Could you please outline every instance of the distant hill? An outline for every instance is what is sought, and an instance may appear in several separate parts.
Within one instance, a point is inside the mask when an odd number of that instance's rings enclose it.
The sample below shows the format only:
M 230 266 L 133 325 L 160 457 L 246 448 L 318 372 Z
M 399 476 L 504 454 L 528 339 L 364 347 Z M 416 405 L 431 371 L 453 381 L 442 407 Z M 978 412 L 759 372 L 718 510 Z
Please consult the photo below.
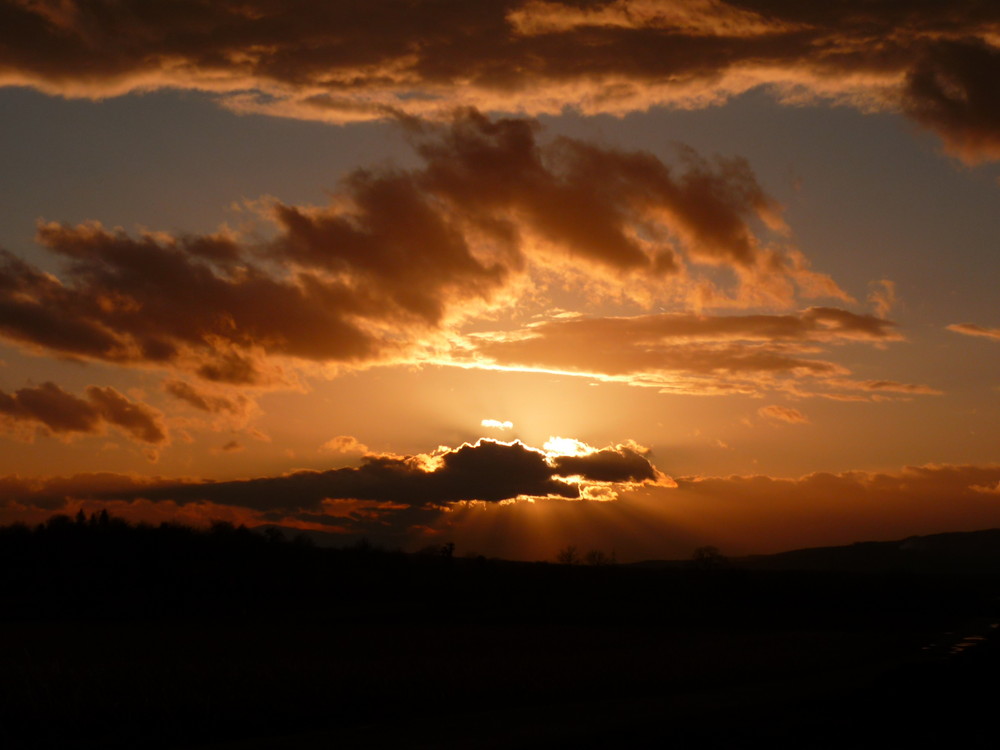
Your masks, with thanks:
M 910 572 L 929 573 L 1000 574 L 1000 528 L 969 532 L 953 532 L 911 537 L 895 541 L 859 542 L 848 545 L 799 549 L 770 555 L 757 555 L 726 559 L 719 564 L 750 570 L 873 572 Z M 644 561 L 633 565 L 646 568 L 677 568 L 693 565 L 692 561 Z

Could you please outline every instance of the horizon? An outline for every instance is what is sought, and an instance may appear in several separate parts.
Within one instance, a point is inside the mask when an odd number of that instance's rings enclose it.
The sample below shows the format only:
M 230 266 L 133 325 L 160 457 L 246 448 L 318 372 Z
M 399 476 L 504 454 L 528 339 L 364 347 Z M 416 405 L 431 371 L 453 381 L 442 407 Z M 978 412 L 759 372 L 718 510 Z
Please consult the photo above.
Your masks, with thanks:
M 1000 229 L 1000 11 L 973 2 L 790 8 L 770 1 L 620 0 L 601 2 L 384 3 L 358 15 L 346 3 L 218 6 L 204 0 L 159 10 L 134 0 L 117 4 L 0 0 L 1 179 L 7 199 L 0 214 L 0 525 L 103 510 L 132 522 L 270 524 L 379 541 L 408 551 L 453 541 L 459 551 L 518 560 L 550 559 L 565 546 L 614 552 L 620 561 L 685 558 L 712 545 L 731 557 L 1000 527 L 1000 319 L 996 291 Z

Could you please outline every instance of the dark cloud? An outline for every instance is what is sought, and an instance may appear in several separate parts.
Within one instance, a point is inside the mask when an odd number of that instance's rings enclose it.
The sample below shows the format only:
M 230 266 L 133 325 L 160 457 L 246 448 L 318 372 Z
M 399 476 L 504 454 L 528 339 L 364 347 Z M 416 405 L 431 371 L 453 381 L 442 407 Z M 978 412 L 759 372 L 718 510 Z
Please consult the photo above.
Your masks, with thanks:
M 940 135 L 949 151 L 969 163 L 1000 158 L 1000 48 L 974 38 L 957 41 L 946 41 L 928 45 L 918 64 L 908 73 L 904 93 L 904 111 L 919 122 Z
M 398 503 L 408 507 L 448 503 L 466 500 L 499 501 L 525 495 L 579 497 L 579 487 L 560 480 L 541 452 L 530 449 L 520 443 L 507 444 L 481 440 L 477 445 L 465 445 L 440 457 L 440 466 L 429 466 L 418 457 L 365 456 L 360 466 L 320 472 L 304 471 L 282 476 L 227 482 L 210 482 L 191 484 L 167 484 L 145 490 L 142 496 L 148 499 L 187 502 L 205 501 L 223 505 L 232 505 L 261 510 L 318 510 L 326 499 L 352 499 Z
M 655 482 L 659 476 L 647 457 L 627 447 L 621 446 L 617 448 L 608 448 L 581 456 L 558 456 L 553 459 L 552 464 L 558 474 L 562 476 L 578 475 L 588 480 L 604 482 Z
M 215 92 L 235 109 L 342 122 L 378 118 L 399 110 L 418 116 L 459 105 L 506 111 L 555 112 L 569 105 L 588 113 L 637 111 L 658 105 L 707 106 L 757 86 L 769 87 L 781 100 L 825 99 L 867 108 L 900 109 L 941 135 L 950 151 L 969 161 L 1000 156 L 1000 124 L 996 102 L 999 8 L 981 1 L 853 0 L 829 4 L 760 0 L 706 2 L 485 0 L 473 3 L 462 0 L 371 0 L 361 13 L 347 0 L 319 3 L 310 0 L 170 3 L 147 0 L 3 0 L 0 4 L 0 83 L 32 86 L 61 95 L 100 97 L 165 86 Z
M 165 391 L 180 400 L 199 410 L 214 414 L 225 413 L 236 415 L 245 414 L 250 407 L 250 400 L 243 396 L 229 397 L 205 392 L 184 381 L 176 380 L 166 380 L 163 385 Z
M 22 388 L 11 394 L 0 391 L 0 417 L 10 422 L 42 427 L 49 432 L 62 435 L 101 433 L 107 424 L 117 427 L 137 441 L 153 444 L 161 444 L 167 441 L 166 429 L 159 412 L 143 403 L 129 400 L 113 388 L 90 386 L 86 389 L 86 399 L 72 395 L 50 381 L 39 386 Z
M 524 496 L 581 499 L 581 488 L 591 484 L 656 482 L 660 477 L 647 458 L 625 445 L 606 449 L 584 456 L 551 456 L 518 442 L 504 443 L 485 439 L 432 456 L 365 455 L 360 466 L 321 471 L 301 471 L 281 476 L 222 482 L 180 481 L 120 477 L 112 481 L 104 474 L 81 483 L 46 481 L 12 495 L 27 501 L 36 496 L 50 503 L 58 499 L 131 500 L 172 501 L 179 504 L 200 503 L 245 508 L 267 513 L 323 513 L 330 510 L 336 514 L 336 502 L 361 501 L 365 507 L 380 507 L 388 515 L 408 509 L 432 508 L 462 501 L 500 502 Z M 569 476 L 581 476 L 582 483 L 566 481 Z
M 429 165 L 421 180 L 430 193 L 444 197 L 499 242 L 526 230 L 569 254 L 618 270 L 647 269 L 667 272 L 677 270 L 673 239 L 678 238 L 693 257 L 750 266 L 758 259 L 759 246 L 748 221 L 756 217 L 777 222 L 778 208 L 757 182 L 747 163 L 740 159 L 707 161 L 689 149 L 682 152 L 683 169 L 673 170 L 650 153 L 613 150 L 565 137 L 543 146 L 535 136 L 536 127 L 528 120 L 506 119 L 491 121 L 473 111 L 458 118 L 443 139 L 420 143 L 419 149 Z M 659 237 L 653 248 L 645 248 L 633 233 L 640 225 Z
M 130 401 L 113 388 L 90 386 L 86 390 L 88 398 L 98 414 L 108 423 L 119 427 L 139 441 L 151 443 L 163 443 L 166 439 L 166 434 L 158 413 L 150 407 L 142 403 Z

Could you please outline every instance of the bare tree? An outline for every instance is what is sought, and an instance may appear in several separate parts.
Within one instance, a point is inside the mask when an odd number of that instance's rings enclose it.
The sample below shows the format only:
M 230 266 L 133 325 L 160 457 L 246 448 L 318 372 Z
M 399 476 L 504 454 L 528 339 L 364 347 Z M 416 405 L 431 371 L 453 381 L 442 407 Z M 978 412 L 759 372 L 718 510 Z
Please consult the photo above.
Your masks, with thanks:
M 611 564 L 615 562 L 614 555 L 609 556 L 602 551 L 597 549 L 592 549 L 585 554 L 583 560 L 587 565 L 596 566 L 601 566 Z
M 556 561 L 561 564 L 570 565 L 576 565 L 580 563 L 580 559 L 576 545 L 568 545 L 559 551 L 556 556 Z

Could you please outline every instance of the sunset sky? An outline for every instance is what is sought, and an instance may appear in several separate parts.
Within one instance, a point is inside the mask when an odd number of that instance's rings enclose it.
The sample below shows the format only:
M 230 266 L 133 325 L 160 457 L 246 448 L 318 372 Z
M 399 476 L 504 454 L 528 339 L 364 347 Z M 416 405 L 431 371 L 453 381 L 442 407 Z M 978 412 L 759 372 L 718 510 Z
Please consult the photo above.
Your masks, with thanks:
M 979 2 L 635 0 L 556 2 L 541 0 L 331 0 L 0 0 L 0 522 L 38 522 L 57 512 L 108 510 L 135 521 L 270 523 L 326 531 L 410 550 L 454 540 L 458 552 L 546 560 L 567 544 L 613 552 L 622 560 L 687 556 L 701 544 L 737 554 L 1000 526 L 1000 5 Z

